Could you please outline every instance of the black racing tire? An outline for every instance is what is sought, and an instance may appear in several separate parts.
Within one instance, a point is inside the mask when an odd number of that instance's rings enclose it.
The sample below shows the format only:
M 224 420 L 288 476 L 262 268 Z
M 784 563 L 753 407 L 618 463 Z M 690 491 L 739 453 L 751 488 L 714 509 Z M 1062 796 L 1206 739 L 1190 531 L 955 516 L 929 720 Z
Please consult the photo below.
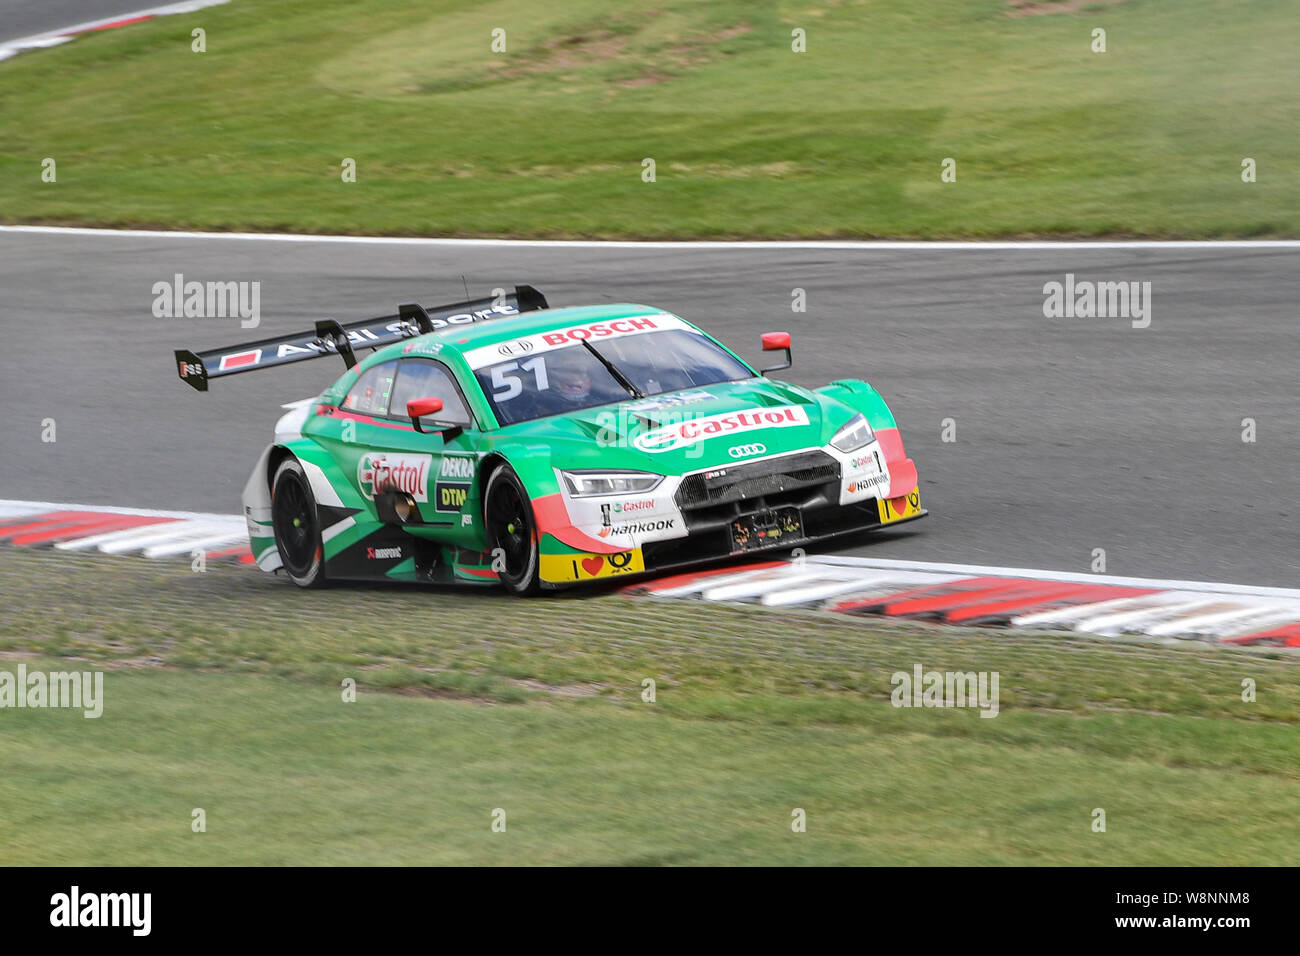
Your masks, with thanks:
M 290 455 L 277 467 L 271 484 L 272 520 L 275 540 L 284 570 L 295 584 L 304 588 L 318 588 L 326 585 L 325 564 L 319 514 L 305 470 L 297 459 Z
M 517 475 L 509 465 L 501 465 L 490 474 L 484 494 L 484 524 L 494 567 L 498 567 L 498 576 L 507 591 L 517 596 L 529 596 L 540 590 L 538 535 L 534 514 L 529 497 Z

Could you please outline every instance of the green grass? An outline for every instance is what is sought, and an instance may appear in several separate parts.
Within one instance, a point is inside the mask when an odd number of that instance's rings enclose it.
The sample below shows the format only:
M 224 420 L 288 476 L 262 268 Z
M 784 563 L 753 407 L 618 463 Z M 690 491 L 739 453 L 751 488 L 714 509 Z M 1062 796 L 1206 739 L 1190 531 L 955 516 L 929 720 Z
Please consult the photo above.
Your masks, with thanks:
M 1291 111 L 1300 87 L 1300 23 L 1289 0 L 1131 1 L 1073 12 L 1012 18 L 1007 0 L 917 0 L 913 3 L 829 2 L 810 8 L 772 2 L 584 0 L 546 6 L 517 0 L 239 0 L 228 5 L 87 37 L 0 63 L 0 220 L 24 222 L 437 235 L 696 237 L 1294 236 L 1300 233 L 1300 133 Z M 1258 182 L 1240 182 L 1242 157 L 1258 161 Z M 190 52 L 190 30 L 207 30 L 207 53 Z M 1090 51 L 1092 28 L 1106 29 L 1108 53 Z M 490 52 L 492 29 L 505 29 L 508 54 Z M 957 159 L 957 182 L 939 181 L 943 158 Z M 807 30 L 807 53 L 790 52 L 793 28 Z M 58 182 L 42 183 L 39 163 L 56 159 Z M 358 182 L 340 181 L 345 156 L 357 160 Z M 646 156 L 657 163 L 657 182 L 640 179 Z
M 1104 753 L 1085 743 L 1087 736 L 1140 737 L 1149 717 L 1095 717 L 1095 731 L 1070 718 L 1008 713 L 989 722 L 1001 732 L 975 739 L 926 728 L 939 721 L 977 729 L 974 713 L 916 714 L 900 725 L 773 727 L 750 722 L 680 720 L 658 706 L 490 706 L 362 692 L 346 705 L 336 690 L 263 677 L 113 671 L 106 676 L 104 717 L 94 721 L 66 711 L 2 711 L 5 774 L 0 775 L 0 864 L 826 864 L 1295 864 L 1300 861 L 1299 781 L 1285 772 L 1253 773 L 1145 758 L 1120 742 Z M 1218 746 L 1249 749 L 1270 729 L 1166 717 L 1171 734 L 1214 733 Z M 1106 809 L 1107 833 L 1091 832 L 1091 810 Z M 794 808 L 807 811 L 807 833 L 791 832 Z M 205 810 L 207 832 L 191 832 L 192 809 Z M 490 830 L 495 808 L 506 811 L 505 833 Z
M 186 564 L 0 549 L 0 590 L 26 598 L 0 610 L 0 670 L 106 669 L 103 717 L 94 721 L 64 710 L 0 710 L 0 864 L 345 863 L 1189 864 L 1300 864 L 1300 672 L 1293 655 L 1065 639 L 1061 636 L 877 625 L 814 612 L 777 612 L 601 594 L 523 601 L 473 591 L 346 587 L 311 594 L 245 568 L 224 565 L 194 574 Z M 1001 713 L 990 720 L 971 710 L 898 710 L 889 704 L 890 674 L 916 664 L 935 670 L 997 670 L 1001 680 Z M 349 676 L 358 682 L 357 702 L 345 704 L 339 686 Z M 807 811 L 807 833 L 789 829 L 794 808 Z M 207 833 L 190 832 L 191 810 L 207 814 Z M 1107 833 L 1090 830 L 1095 807 L 1106 809 Z M 1255 704 L 1240 700 L 1246 676 L 1259 685 Z M 493 809 L 506 810 L 506 833 L 491 832 Z M 655 703 L 640 698 L 646 677 L 657 681 Z

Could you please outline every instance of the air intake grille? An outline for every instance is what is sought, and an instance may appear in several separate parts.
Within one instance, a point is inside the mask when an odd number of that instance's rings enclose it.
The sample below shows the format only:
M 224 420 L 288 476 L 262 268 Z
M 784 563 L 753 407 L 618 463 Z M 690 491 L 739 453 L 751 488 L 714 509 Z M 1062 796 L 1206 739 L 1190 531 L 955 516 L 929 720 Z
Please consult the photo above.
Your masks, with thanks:
M 840 476 L 839 463 L 824 451 L 809 451 L 756 463 L 722 467 L 686 476 L 679 487 L 676 496 L 678 507 L 684 510 L 706 507 L 837 481 Z

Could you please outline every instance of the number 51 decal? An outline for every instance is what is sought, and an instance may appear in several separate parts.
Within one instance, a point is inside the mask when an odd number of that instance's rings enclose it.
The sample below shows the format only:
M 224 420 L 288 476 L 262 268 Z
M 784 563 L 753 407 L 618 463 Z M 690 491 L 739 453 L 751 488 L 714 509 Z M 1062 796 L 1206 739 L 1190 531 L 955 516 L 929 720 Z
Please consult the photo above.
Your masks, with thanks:
M 491 376 L 494 401 L 503 402 L 515 398 L 523 392 L 523 383 L 519 375 L 511 373 L 518 371 L 533 372 L 537 391 L 546 391 L 549 386 L 544 357 L 537 356 L 522 363 L 510 362 L 495 366 L 491 370 Z

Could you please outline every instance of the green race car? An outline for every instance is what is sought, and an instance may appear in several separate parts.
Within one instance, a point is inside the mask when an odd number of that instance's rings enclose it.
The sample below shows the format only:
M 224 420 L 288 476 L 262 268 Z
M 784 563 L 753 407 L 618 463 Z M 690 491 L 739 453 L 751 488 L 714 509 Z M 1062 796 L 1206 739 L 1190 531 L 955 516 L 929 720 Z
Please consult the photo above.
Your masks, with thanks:
M 344 325 L 325 319 L 310 332 L 206 351 L 176 351 L 180 378 L 202 391 L 216 377 L 328 355 L 341 355 L 349 369 L 316 398 L 291 405 L 247 482 L 242 498 L 253 554 L 263 571 L 283 571 L 306 588 L 341 579 L 502 584 L 516 595 L 811 542 L 922 517 L 916 467 L 906 454 L 889 406 L 867 382 L 842 379 L 814 391 L 765 377 L 790 365 L 789 333 L 764 334 L 763 349 L 784 353 L 784 363 L 760 372 L 689 322 L 661 310 L 629 303 L 552 309 L 533 287 L 517 286 L 513 293 L 431 309 L 403 304 L 396 315 Z M 357 362 L 362 347 L 375 351 Z

